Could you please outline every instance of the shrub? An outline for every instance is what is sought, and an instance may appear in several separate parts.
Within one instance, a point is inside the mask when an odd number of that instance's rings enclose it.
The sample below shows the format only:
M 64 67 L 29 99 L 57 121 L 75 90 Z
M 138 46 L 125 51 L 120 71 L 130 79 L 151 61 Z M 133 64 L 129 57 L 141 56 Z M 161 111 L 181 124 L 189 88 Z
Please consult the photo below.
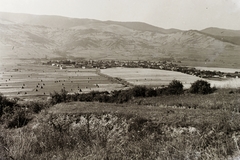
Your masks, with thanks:
M 39 101 L 31 101 L 29 102 L 28 102 L 22 105 L 23 108 L 27 108 L 30 112 L 34 113 L 38 113 L 43 109 L 47 108 L 51 105 L 47 102 Z
M 50 93 L 51 100 L 51 104 L 54 104 L 52 105 L 63 102 L 67 102 L 68 98 L 67 92 L 68 93 L 65 89 L 62 89 L 60 93 L 59 93 L 55 91 L 52 93 Z
M 10 117 L 12 118 L 6 119 L 6 127 L 9 128 L 17 128 L 27 125 L 28 122 L 32 119 L 29 115 L 27 111 L 21 108 L 19 108 L 13 112 L 15 113 Z
M 116 103 L 123 103 L 128 101 L 132 98 L 131 95 L 129 95 L 127 91 L 122 91 L 118 94 L 118 98 Z
M 156 90 L 152 89 L 154 88 L 150 88 L 146 90 L 145 95 L 147 97 L 153 97 L 157 96 L 157 94 Z
M 174 81 L 170 82 L 167 88 L 167 92 L 170 94 L 178 94 L 176 95 L 181 94 L 184 92 L 183 89 L 183 85 L 180 81 L 176 80 L 172 80 Z
M 4 110 L 6 107 L 11 108 L 7 110 L 11 110 L 17 103 L 18 99 L 14 98 L 15 99 L 9 99 L 2 95 L 4 94 L 0 93 L 0 119 L 4 112 Z
M 207 94 L 214 93 L 212 92 L 216 89 L 212 88 L 211 89 L 210 83 L 206 82 L 208 81 L 200 80 L 195 81 L 191 86 L 190 89 L 190 93 L 197 94 Z
M 145 97 L 145 93 L 147 89 L 145 86 L 135 86 L 135 87 L 131 89 L 132 95 L 134 97 Z

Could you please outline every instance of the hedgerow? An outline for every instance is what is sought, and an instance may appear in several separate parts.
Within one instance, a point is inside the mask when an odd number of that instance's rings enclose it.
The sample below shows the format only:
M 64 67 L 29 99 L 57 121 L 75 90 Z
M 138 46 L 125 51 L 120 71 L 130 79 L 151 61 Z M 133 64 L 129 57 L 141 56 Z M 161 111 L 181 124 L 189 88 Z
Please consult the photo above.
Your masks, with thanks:
M 74 101 L 80 101 L 91 102 L 96 101 L 100 102 L 113 103 L 122 103 L 127 102 L 133 98 L 142 97 L 152 97 L 166 95 L 179 95 L 184 93 L 183 90 L 183 86 L 181 82 L 177 80 L 173 80 L 169 85 L 168 87 L 154 89 L 149 87 L 143 86 L 136 86 L 130 89 L 126 90 L 118 90 L 120 91 L 115 90 L 111 92 L 110 93 L 105 91 L 106 92 L 93 91 L 89 93 L 85 93 L 81 94 L 77 93 L 69 95 L 66 90 L 61 90 L 60 94 L 56 92 L 50 94 L 51 98 L 51 104 L 55 104 L 63 102 Z

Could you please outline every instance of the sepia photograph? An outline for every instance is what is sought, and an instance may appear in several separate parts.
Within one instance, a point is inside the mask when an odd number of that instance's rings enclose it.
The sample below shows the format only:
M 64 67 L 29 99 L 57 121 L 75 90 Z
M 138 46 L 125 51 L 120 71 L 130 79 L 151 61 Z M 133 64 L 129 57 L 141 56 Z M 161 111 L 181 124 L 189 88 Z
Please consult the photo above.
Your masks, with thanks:
M 240 0 L 67 0 L 0 0 L 0 160 L 240 160 Z

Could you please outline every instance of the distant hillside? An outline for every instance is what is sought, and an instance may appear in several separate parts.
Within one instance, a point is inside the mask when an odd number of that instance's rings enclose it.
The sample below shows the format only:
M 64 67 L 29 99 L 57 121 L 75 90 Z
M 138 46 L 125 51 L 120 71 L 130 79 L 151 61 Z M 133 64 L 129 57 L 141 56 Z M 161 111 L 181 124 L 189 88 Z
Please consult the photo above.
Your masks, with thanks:
M 201 30 L 201 32 L 214 37 L 215 38 L 225 42 L 227 42 L 235 44 L 240 45 L 240 30 L 231 30 L 216 28 L 207 28 L 203 30 Z
M 201 30 L 201 32 L 206 33 L 212 35 L 219 36 L 234 37 L 240 37 L 240 30 L 231 30 L 218 28 L 210 27 L 212 28 L 207 28 L 203 30 Z
M 143 31 L 147 31 L 160 33 L 167 34 L 179 32 L 182 30 L 174 29 L 165 29 L 157 27 L 141 22 L 118 22 L 112 21 L 108 21 L 105 23 L 111 24 L 115 24 L 123 26 L 134 30 Z
M 84 19 L 78 19 L 55 16 L 41 16 L 24 14 L 0 13 L 0 58 L 15 58 L 19 59 L 24 58 L 52 58 L 57 57 L 68 58 L 107 59 L 136 60 L 167 60 L 181 61 L 185 64 L 192 65 L 199 65 L 204 64 L 212 66 L 215 65 L 219 66 L 230 65 L 233 67 L 240 65 L 239 59 L 240 47 L 237 40 L 233 37 L 229 40 L 229 36 L 223 38 L 200 31 L 183 31 L 175 29 L 164 29 L 140 22 L 125 22 L 103 21 Z
M 93 24 L 96 25 L 100 25 L 103 23 L 111 25 L 118 25 L 131 29 L 141 31 L 148 31 L 161 33 L 166 34 L 178 32 L 181 30 L 173 29 L 165 29 L 154 26 L 141 22 L 126 22 L 106 21 L 101 21 L 88 19 L 84 19 L 70 18 L 59 16 L 39 15 L 22 14 L 8 13 L 0 12 L 0 19 L 5 20 L 7 20 L 14 23 L 21 24 L 39 25 L 42 26 L 60 28 L 68 28 Z
M 85 25 L 89 23 L 94 23 L 99 22 L 101 21 L 86 19 L 82 19 L 70 18 L 59 16 L 40 15 L 21 14 L 11 13 L 0 12 L 0 19 L 6 20 L 10 21 L 14 23 L 21 24 L 38 25 L 42 26 L 58 28 L 70 28 L 72 27 L 81 25 Z

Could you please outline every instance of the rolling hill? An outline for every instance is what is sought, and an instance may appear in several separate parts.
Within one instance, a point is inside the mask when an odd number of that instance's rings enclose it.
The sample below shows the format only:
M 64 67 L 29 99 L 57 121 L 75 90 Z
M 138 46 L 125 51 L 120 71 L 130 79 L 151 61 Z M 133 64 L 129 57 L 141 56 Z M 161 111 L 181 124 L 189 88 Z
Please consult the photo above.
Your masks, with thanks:
M 183 31 L 176 29 L 164 29 L 140 22 L 126 22 L 102 21 L 87 19 L 80 19 L 55 16 L 41 16 L 24 14 L 4 13 L 0 13 L 0 58 L 22 59 L 43 58 L 75 58 L 98 59 L 145 60 L 159 60 L 168 59 L 180 61 L 185 64 L 192 65 L 206 64 L 212 66 L 216 65 L 221 66 L 229 65 L 233 67 L 240 66 L 239 58 L 240 48 L 238 41 L 234 41 L 234 34 L 230 36 L 232 32 L 224 34 L 224 36 L 233 38 L 231 40 L 223 39 L 218 35 L 218 29 L 208 29 L 200 31 L 193 30 Z
M 206 33 L 212 35 L 219 36 L 234 37 L 240 37 L 240 30 L 232 30 L 224 29 L 213 27 L 209 28 L 207 28 L 203 30 L 201 30 L 201 32 Z
M 219 40 L 226 42 L 232 43 L 238 45 L 240 45 L 240 30 L 229 30 L 225 29 L 215 28 L 211 27 L 213 28 L 207 28 L 203 30 L 201 30 L 201 32 L 213 37 Z

